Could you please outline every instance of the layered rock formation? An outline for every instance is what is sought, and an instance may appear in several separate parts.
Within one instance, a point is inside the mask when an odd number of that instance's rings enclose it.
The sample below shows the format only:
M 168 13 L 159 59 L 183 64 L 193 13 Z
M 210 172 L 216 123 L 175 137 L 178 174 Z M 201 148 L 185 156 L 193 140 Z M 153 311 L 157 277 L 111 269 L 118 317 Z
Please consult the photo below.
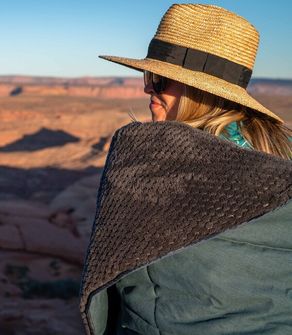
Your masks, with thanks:
M 144 97 L 142 78 L 85 78 L 69 79 L 47 78 L 12 76 L 0 77 L 0 96 L 14 96 L 22 94 L 29 95 L 64 95 L 73 96 L 96 97 L 106 99 L 113 98 L 128 99 Z
M 149 115 L 147 108 L 147 100 L 139 99 L 130 100 L 122 99 L 114 101 L 89 97 L 77 97 L 42 95 L 34 93 L 0 97 L 0 235 L 0 334 L 7 335 L 50 335 L 80 335 L 84 333 L 79 313 L 79 285 L 84 257 L 95 213 L 96 198 L 99 182 L 112 134 L 117 128 L 131 121 L 127 112 L 133 109 L 140 120 L 146 120 Z
M 125 78 L 113 77 L 97 78 L 93 77 L 73 78 L 28 77 L 24 76 L 0 76 L 0 96 L 11 96 L 23 94 L 28 95 L 61 95 L 74 96 L 95 97 L 103 99 L 125 99 L 142 98 L 144 97 L 142 77 Z M 262 79 L 252 79 L 249 85 L 248 90 L 253 94 L 275 95 L 282 96 L 292 96 L 292 80 Z

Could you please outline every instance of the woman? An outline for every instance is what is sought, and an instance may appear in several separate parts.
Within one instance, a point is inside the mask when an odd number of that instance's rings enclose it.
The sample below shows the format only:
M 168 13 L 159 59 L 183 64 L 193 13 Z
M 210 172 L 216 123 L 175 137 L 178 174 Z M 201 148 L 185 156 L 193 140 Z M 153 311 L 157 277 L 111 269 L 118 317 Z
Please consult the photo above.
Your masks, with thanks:
M 154 122 L 142 124 L 135 122 L 118 130 L 113 138 L 98 193 L 96 221 L 93 229 L 83 276 L 80 307 L 88 334 L 206 334 L 210 335 L 229 334 L 291 334 L 292 330 L 292 249 L 291 236 L 292 198 L 291 132 L 278 116 L 261 105 L 245 91 L 250 78 L 258 42 L 258 33 L 247 20 L 214 5 L 172 5 L 163 17 L 156 34 L 149 47 L 145 60 L 137 60 L 108 56 L 102 57 L 144 72 L 145 92 L 151 96 L 150 108 Z

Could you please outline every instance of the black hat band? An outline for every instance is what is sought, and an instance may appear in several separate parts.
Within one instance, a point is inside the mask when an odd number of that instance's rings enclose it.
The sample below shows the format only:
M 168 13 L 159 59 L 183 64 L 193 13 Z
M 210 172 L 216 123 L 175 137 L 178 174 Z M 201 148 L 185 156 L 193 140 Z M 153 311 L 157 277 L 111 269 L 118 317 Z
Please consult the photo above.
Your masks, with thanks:
M 153 38 L 149 45 L 147 57 L 153 59 L 181 66 L 186 69 L 202 72 L 224 80 L 230 83 L 238 85 L 241 87 L 246 88 L 252 75 L 252 70 L 242 65 L 216 55 L 195 49 L 188 48 L 177 45 Z

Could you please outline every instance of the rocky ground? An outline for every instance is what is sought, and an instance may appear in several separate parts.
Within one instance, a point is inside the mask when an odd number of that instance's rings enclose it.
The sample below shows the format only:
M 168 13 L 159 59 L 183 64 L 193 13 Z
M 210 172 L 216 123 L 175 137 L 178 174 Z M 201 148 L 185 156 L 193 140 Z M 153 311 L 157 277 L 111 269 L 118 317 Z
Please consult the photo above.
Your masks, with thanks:
M 80 335 L 84 333 L 79 313 L 79 303 L 78 296 L 82 267 L 91 228 L 95 213 L 95 201 L 100 178 L 111 138 L 115 130 L 131 121 L 127 111 L 131 109 L 141 121 L 149 118 L 146 99 L 131 100 L 101 101 L 93 98 L 57 96 L 35 96 L 0 97 L 0 273 L 0 335 Z
M 84 335 L 78 308 L 78 296 L 82 267 L 91 228 L 95 213 L 95 202 L 100 178 L 111 139 L 115 130 L 131 121 L 128 112 L 132 111 L 140 122 L 150 120 L 147 98 L 110 100 L 93 97 L 37 94 L 29 93 L 0 97 L 0 284 L 0 335 Z M 288 96 L 277 96 L 265 95 L 261 90 L 256 97 L 285 119 L 288 125 L 292 126 L 292 99 Z

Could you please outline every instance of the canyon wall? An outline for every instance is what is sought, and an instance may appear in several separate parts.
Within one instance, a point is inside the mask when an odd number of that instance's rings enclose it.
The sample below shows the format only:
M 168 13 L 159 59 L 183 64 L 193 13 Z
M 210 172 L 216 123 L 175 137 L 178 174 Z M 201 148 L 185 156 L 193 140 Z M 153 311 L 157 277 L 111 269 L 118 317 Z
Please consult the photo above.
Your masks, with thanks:
M 142 98 L 145 96 L 143 90 L 143 82 L 142 77 L 97 77 L 65 78 L 43 77 L 15 76 L 0 76 L 0 96 L 31 95 L 62 95 L 73 96 L 96 97 L 104 99 L 117 99 Z M 251 94 L 259 94 L 288 96 L 292 96 L 292 80 L 263 79 L 257 78 L 251 80 L 248 90 Z

